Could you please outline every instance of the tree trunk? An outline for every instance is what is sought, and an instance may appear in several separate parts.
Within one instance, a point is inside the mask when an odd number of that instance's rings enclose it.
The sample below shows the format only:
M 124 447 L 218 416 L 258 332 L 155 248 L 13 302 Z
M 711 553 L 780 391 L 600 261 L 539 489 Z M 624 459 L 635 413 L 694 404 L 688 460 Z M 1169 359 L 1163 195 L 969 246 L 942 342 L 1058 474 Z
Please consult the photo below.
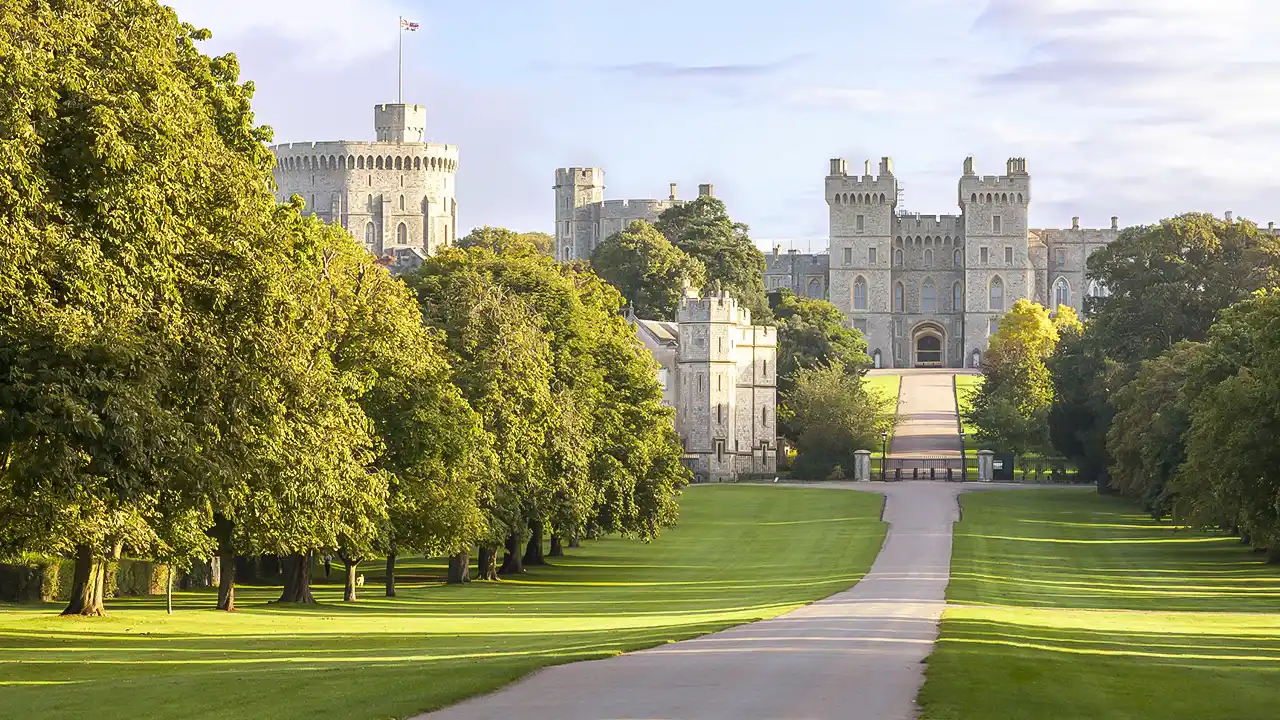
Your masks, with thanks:
M 387 554 L 385 569 L 385 597 L 396 597 L 395 580 L 395 573 L 397 554 L 394 550 Z
M 172 599 L 173 587 L 173 567 L 170 563 L 167 570 L 166 591 L 166 606 L 167 614 L 171 615 L 173 611 Z
M 230 612 L 235 610 L 235 596 L 236 562 L 235 553 L 229 550 L 221 551 L 217 561 L 219 569 L 219 575 L 217 609 Z
M 452 555 L 449 560 L 447 579 L 447 584 L 462 584 L 470 582 L 470 564 L 469 551 L 465 550 Z
M 1273 542 L 1268 549 L 1266 557 L 1266 564 L 1280 564 L 1280 542 Z
M 498 570 L 498 574 L 503 575 L 519 574 L 524 572 L 522 557 L 520 538 L 518 534 L 513 533 L 507 537 L 505 545 L 505 553 L 502 565 Z
M 581 548 L 581 540 L 578 532 L 576 530 L 570 538 L 568 546 L 571 549 Z
M 347 559 L 343 559 L 346 569 L 346 582 L 344 590 L 344 602 L 357 602 L 356 583 L 358 566 L 361 561 L 360 558 Z
M 548 554 L 551 557 L 560 557 L 564 556 L 564 552 L 560 535 L 553 533 L 550 540 L 550 550 Z
M 295 553 L 282 559 L 282 571 L 284 586 L 282 594 L 278 601 L 282 603 L 316 604 L 310 587 L 311 577 L 311 552 L 306 553 Z
M 480 580 L 497 580 L 498 576 L 496 566 L 497 547 L 492 545 L 481 545 L 479 549 L 478 566 L 478 576 Z
M 546 565 L 543 548 L 543 542 L 544 530 L 541 522 L 537 522 L 532 525 L 530 537 L 526 546 L 522 562 L 525 565 Z
M 76 545 L 73 581 L 69 603 L 61 615 L 100 616 L 106 615 L 103 601 L 106 563 L 103 559 L 95 557 L 91 548 L 86 545 Z

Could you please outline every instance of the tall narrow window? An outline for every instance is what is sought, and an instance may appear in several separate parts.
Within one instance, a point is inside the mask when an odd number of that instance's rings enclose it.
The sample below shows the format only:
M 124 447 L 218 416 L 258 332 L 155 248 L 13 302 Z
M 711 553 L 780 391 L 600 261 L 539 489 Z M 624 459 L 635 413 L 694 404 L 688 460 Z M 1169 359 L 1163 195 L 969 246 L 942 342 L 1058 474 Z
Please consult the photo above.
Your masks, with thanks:
M 953 255 L 953 265 L 956 267 L 960 267 L 962 264 L 962 254 L 960 249 L 955 249 Z
M 718 374 L 717 375 L 717 390 L 720 391 L 723 389 L 723 376 Z
M 998 277 L 992 279 L 989 288 L 989 309 L 999 311 L 1004 310 L 1004 304 L 1003 281 Z
M 952 309 L 955 311 L 959 311 L 963 309 L 963 287 L 960 282 L 956 282 L 953 286 L 953 298 Z
M 932 279 L 926 279 L 922 289 L 922 311 L 925 313 L 936 313 L 936 301 L 935 286 Z
M 1068 283 L 1065 278 L 1060 277 L 1055 282 L 1054 286 L 1055 308 L 1059 305 L 1065 305 L 1070 306 L 1070 288 Z
M 853 292 L 853 306 L 855 310 L 866 310 L 868 301 L 867 293 L 868 289 L 866 281 L 861 276 L 855 280 Z
M 843 249 L 843 264 L 847 266 L 852 264 L 852 248 L 847 248 L 847 247 Z
M 860 232 L 864 230 L 865 226 L 865 215 L 856 215 L 856 229 Z
M 993 215 L 992 220 L 992 229 L 993 233 L 998 234 L 1002 232 L 1002 220 L 1000 215 Z
M 896 283 L 894 291 L 894 308 L 896 312 L 903 312 L 905 304 L 904 298 L 905 294 L 903 283 Z
M 877 263 L 877 247 L 868 247 L 868 265 L 874 267 Z
M 399 195 L 399 210 L 403 212 L 406 208 L 405 195 Z
M 924 253 L 924 262 L 926 267 L 932 267 L 933 259 L 933 253 L 932 249 L 926 249 Z
M 986 247 L 980 247 L 980 263 L 985 265 L 988 261 L 989 257 L 988 248 Z
M 407 244 L 408 240 L 407 235 L 407 227 L 404 223 L 400 223 L 397 229 L 397 244 Z
M 368 223 L 365 232 L 365 243 L 371 247 L 375 245 L 376 237 L 376 231 L 373 223 Z
M 902 267 L 904 263 L 903 256 L 903 250 L 897 249 L 895 252 L 895 266 Z
M 768 421 L 768 407 L 764 405 L 761 409 L 761 421 L 762 425 L 767 425 Z
M 1014 261 L 1014 250 L 1012 246 L 1005 246 L 1005 263 L 1011 265 Z

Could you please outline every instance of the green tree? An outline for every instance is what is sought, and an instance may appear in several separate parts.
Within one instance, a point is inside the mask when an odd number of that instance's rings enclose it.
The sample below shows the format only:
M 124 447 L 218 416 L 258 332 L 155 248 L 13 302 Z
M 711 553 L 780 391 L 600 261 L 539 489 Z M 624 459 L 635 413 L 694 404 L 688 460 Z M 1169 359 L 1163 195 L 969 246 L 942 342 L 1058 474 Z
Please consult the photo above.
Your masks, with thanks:
M 457 240 L 456 247 L 463 249 L 483 247 L 497 254 L 512 253 L 532 253 L 548 256 L 555 255 L 554 238 L 549 234 L 538 232 L 518 233 L 509 229 L 484 226 L 473 230 Z
M 806 368 L 813 368 L 838 362 L 845 371 L 859 378 L 863 377 L 871 364 L 865 339 L 858 330 L 846 327 L 840 310 L 827 301 L 802 297 L 786 289 L 770 295 L 778 334 L 777 377 L 779 393 L 783 395 L 789 392 L 799 371 Z
M 1053 398 L 1053 381 L 1045 360 L 1053 353 L 1059 339 L 1058 331 L 1046 308 L 1025 299 L 1019 299 L 1001 319 L 997 332 L 991 337 L 982 367 L 984 379 L 965 415 L 966 420 L 975 426 L 978 442 L 1006 449 L 1018 455 L 1046 449 L 1048 445 L 1048 411 Z
M 825 478 L 837 467 L 846 472 L 853 470 L 856 450 L 879 446 L 881 432 L 891 430 L 894 420 L 893 415 L 885 410 L 885 399 L 879 393 L 865 385 L 859 375 L 850 372 L 837 360 L 825 365 L 799 369 L 786 405 L 794 416 L 792 423 L 797 451 L 794 471 L 799 477 Z
M 700 288 L 705 284 L 706 274 L 702 263 L 690 257 L 670 242 L 650 224 L 635 220 L 626 230 L 616 233 L 597 246 L 591 258 L 591 266 L 600 276 L 619 291 L 637 317 L 674 322 L 679 302 L 686 286 Z
M 681 251 L 704 264 L 708 283 L 718 283 L 750 311 L 754 322 L 766 323 L 772 318 L 765 295 L 763 275 L 765 268 L 765 257 L 750 239 L 747 225 L 732 221 L 723 202 L 713 196 L 702 196 L 695 200 L 670 207 L 661 214 L 655 224 L 656 229 Z

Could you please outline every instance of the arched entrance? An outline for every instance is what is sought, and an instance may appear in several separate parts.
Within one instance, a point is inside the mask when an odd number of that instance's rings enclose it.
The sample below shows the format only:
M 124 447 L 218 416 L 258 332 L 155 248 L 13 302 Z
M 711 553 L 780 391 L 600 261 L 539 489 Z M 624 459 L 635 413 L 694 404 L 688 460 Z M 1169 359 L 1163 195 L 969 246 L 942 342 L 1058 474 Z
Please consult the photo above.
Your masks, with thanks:
M 913 367 L 943 367 L 946 361 L 945 352 L 945 334 L 941 328 L 933 324 L 924 324 L 914 330 L 912 337 Z

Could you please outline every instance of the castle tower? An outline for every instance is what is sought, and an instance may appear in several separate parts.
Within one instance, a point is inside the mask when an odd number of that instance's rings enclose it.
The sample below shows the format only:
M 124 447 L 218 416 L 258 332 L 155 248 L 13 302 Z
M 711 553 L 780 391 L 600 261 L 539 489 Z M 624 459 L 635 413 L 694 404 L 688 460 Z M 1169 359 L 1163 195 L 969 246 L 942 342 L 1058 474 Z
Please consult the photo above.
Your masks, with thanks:
M 426 109 L 420 105 L 389 104 L 374 106 L 375 141 L 301 142 L 271 146 L 277 162 L 273 172 L 278 200 L 287 201 L 293 194 L 303 197 L 306 213 L 318 215 L 324 221 L 342 226 L 374 254 L 399 261 L 432 254 L 455 241 L 457 224 L 456 173 L 459 156 L 458 146 L 425 142 Z
M 599 168 L 573 168 L 557 168 L 555 185 L 556 205 L 555 215 L 556 225 L 556 260 L 562 262 L 589 258 L 591 250 L 591 224 L 577 212 L 579 208 L 600 203 L 604 200 L 604 171 Z
M 979 176 L 973 171 L 973 158 L 966 158 L 958 189 L 958 201 L 963 216 L 964 242 L 965 311 L 963 319 L 965 364 L 973 367 L 974 353 L 985 352 L 990 335 L 994 332 L 998 320 L 1020 298 L 1035 299 L 1035 276 L 1028 240 L 1028 207 L 1031 199 L 1030 179 L 1024 158 L 1009 158 L 1005 174 L 997 176 Z
M 863 175 L 849 175 L 845 159 L 832 159 L 825 183 L 825 195 L 830 211 L 829 298 L 844 314 L 847 324 L 863 332 L 873 359 L 878 355 L 881 367 L 892 367 L 893 322 L 891 285 L 892 281 L 892 235 L 898 188 L 889 156 L 880 160 L 878 174 L 872 176 L 871 160 L 865 162 Z

